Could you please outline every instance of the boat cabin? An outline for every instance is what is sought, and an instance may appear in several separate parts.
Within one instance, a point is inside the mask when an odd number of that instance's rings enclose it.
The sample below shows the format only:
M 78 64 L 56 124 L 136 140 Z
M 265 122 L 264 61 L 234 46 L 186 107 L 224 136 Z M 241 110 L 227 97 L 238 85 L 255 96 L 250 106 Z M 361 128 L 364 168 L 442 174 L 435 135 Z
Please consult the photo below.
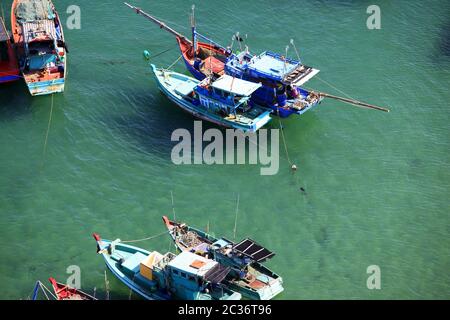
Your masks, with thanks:
M 23 23 L 23 32 L 25 36 L 25 50 L 27 58 L 23 66 L 25 71 L 31 71 L 48 69 L 50 73 L 54 73 L 63 72 L 64 70 L 63 64 L 64 48 L 58 46 L 58 36 L 54 21 L 50 20 L 40 20 L 42 21 L 29 22 Z
M 225 69 L 227 74 L 250 81 L 262 83 L 262 87 L 252 97 L 257 103 L 271 107 L 275 104 L 283 108 L 286 104 L 286 100 L 297 99 L 300 94 L 305 95 L 308 93 L 297 87 L 303 85 L 320 71 L 304 65 L 299 61 L 293 60 L 272 52 L 264 52 L 258 56 L 252 56 L 247 50 L 239 54 L 229 57 Z
M 256 83 L 250 82 L 227 75 L 223 75 L 218 79 L 212 82 L 210 78 L 206 78 L 197 86 L 196 91 L 199 97 L 200 105 L 215 112 L 223 112 L 226 114 L 235 114 L 239 111 L 246 112 L 249 108 L 248 102 L 252 94 L 261 87 L 261 83 Z
M 208 284 L 217 284 L 221 282 L 228 273 L 229 269 L 225 268 L 214 261 L 189 252 L 183 252 L 176 256 L 172 253 L 168 253 L 164 256 L 155 251 L 146 257 L 139 255 L 140 266 L 139 270 L 140 276 L 150 281 L 158 283 L 160 287 L 165 287 L 167 282 L 167 278 L 171 279 L 171 286 L 176 289 L 178 295 L 185 295 L 184 298 L 192 298 L 192 292 L 200 292 L 207 288 Z M 121 266 L 126 268 L 128 263 L 133 263 L 127 261 Z

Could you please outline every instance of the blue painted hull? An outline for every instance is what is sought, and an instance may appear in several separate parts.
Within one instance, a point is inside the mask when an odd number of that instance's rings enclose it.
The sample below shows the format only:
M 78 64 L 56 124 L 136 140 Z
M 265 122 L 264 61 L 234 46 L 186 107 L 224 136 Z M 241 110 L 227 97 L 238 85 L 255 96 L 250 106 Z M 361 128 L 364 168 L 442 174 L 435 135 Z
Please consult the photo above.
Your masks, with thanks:
M 264 112 L 258 117 L 254 119 L 254 123 L 246 125 L 231 121 L 226 120 L 218 115 L 211 113 L 209 113 L 200 106 L 189 102 L 185 100 L 181 99 L 172 92 L 168 90 L 161 82 L 155 74 L 155 78 L 156 78 L 159 89 L 173 102 L 185 111 L 202 120 L 208 121 L 220 126 L 227 128 L 237 129 L 246 132 L 255 132 L 266 124 L 271 120 L 268 112 Z M 156 73 L 155 69 L 152 71 Z
M 38 82 L 33 82 L 27 83 L 28 88 L 30 93 L 32 96 L 47 95 L 55 93 L 63 93 L 64 91 L 65 83 L 65 79 L 59 79 L 55 80 L 46 81 Z
M 20 76 L 16 75 L 9 75 L 7 76 L 0 76 L 0 84 L 3 83 L 11 82 L 16 81 L 20 79 Z

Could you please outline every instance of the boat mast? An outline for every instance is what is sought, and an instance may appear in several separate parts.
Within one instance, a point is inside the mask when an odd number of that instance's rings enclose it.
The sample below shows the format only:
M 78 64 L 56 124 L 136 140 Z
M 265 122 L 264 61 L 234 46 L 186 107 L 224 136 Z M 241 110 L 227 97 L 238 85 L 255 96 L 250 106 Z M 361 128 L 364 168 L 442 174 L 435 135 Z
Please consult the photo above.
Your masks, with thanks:
M 191 25 L 192 35 L 193 54 L 194 60 L 196 57 L 197 46 L 196 35 L 196 28 L 195 23 L 196 25 L 195 18 L 195 5 L 192 5 Z
M 154 17 L 147 13 L 142 10 L 141 9 L 131 5 L 129 3 L 125 2 L 124 4 L 130 8 L 136 11 L 137 14 L 140 14 L 144 16 L 144 17 L 158 25 L 160 28 L 165 30 L 169 32 L 177 37 L 182 38 L 188 42 L 190 44 L 192 44 L 192 42 L 184 36 L 168 26 L 163 22 Z

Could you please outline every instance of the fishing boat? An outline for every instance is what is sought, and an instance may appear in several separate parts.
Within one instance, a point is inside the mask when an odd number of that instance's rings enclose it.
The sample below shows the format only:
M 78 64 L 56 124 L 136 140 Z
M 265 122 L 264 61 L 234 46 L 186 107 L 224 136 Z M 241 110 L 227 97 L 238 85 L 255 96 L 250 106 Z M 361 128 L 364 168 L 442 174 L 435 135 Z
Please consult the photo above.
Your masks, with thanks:
M 228 128 L 239 129 L 245 132 L 255 132 L 266 124 L 271 121 L 270 112 L 265 109 L 252 104 L 250 101 L 250 95 L 262 85 L 224 75 L 214 81 L 209 77 L 201 81 L 195 79 L 179 73 L 163 69 L 158 69 L 151 63 L 152 70 L 154 74 L 158 85 L 161 91 L 173 102 L 183 109 L 196 117 L 216 124 Z
M 148 300 L 241 300 L 241 294 L 233 291 L 221 283 L 230 269 L 225 267 L 217 262 L 188 252 L 184 252 L 178 255 L 169 252 L 163 255 L 156 251 L 150 252 L 146 250 L 123 243 L 120 239 L 114 241 L 102 240 L 99 235 L 93 234 L 97 244 L 97 252 L 102 255 L 109 270 L 121 281 L 135 293 Z
M 12 45 L 11 38 L 8 32 L 3 20 L 0 16 L 0 83 L 4 83 L 18 80 L 20 77 L 20 71 L 18 65 L 17 59 L 15 55 L 14 49 Z
M 65 84 L 67 57 L 67 51 L 64 37 L 62 24 L 55 8 L 51 0 L 14 0 L 12 5 L 11 16 L 12 29 L 14 41 L 16 45 L 20 68 L 24 79 L 28 87 L 30 94 L 34 96 L 63 92 Z
M 32 294 L 31 300 L 38 300 L 38 294 L 41 289 L 45 294 L 46 298 L 49 299 L 48 295 L 45 293 L 47 292 L 53 296 L 57 300 L 98 300 L 93 296 L 88 294 L 78 289 L 72 288 L 65 284 L 58 282 L 53 278 L 48 278 L 51 284 L 53 289 L 53 293 L 39 281 L 37 281 Z
M 183 60 L 189 72 L 200 81 L 208 77 L 218 78 L 225 74 L 237 78 L 263 84 L 251 97 L 253 102 L 272 111 L 274 115 L 284 118 L 294 114 L 301 115 L 321 103 L 324 98 L 330 98 L 361 107 L 389 112 L 389 109 L 370 104 L 353 99 L 345 98 L 318 91 L 305 89 L 303 85 L 319 73 L 319 70 L 303 64 L 298 55 L 298 60 L 287 58 L 287 49 L 285 55 L 267 51 L 257 55 L 250 53 L 247 46 L 244 51 L 234 53 L 231 46 L 225 47 L 196 31 L 194 7 L 191 16 L 191 23 L 192 35 L 190 39 L 176 31 L 160 20 L 140 9 L 128 3 L 124 3 L 130 8 L 175 36 L 180 49 Z M 238 35 L 234 35 L 232 40 L 243 41 Z M 297 52 L 292 39 L 292 44 Z
M 265 261 L 272 258 L 275 254 L 248 238 L 238 243 L 233 242 L 224 238 L 217 238 L 205 232 L 185 224 L 169 220 L 165 215 L 163 221 L 178 249 L 184 252 L 189 252 L 215 260 L 221 264 L 230 268 L 230 271 L 225 280 L 230 288 L 242 294 L 244 298 L 255 300 L 269 300 L 273 298 L 284 290 L 282 278 L 262 264 Z
M 57 300 L 97 300 L 96 298 L 80 290 L 73 288 L 72 288 L 65 284 L 57 282 L 54 278 L 49 278 L 49 280 L 52 285 L 55 294 L 57 298 Z

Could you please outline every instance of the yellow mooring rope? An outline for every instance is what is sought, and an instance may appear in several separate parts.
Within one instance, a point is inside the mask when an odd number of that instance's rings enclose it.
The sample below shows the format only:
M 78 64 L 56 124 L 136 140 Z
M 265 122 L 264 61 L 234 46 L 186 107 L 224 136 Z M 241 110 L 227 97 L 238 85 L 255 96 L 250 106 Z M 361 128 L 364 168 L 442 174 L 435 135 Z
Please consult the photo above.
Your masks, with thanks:
M 168 233 L 168 231 L 165 231 L 161 233 L 156 235 L 151 236 L 146 238 L 134 240 L 131 240 L 121 241 L 121 243 L 129 243 L 140 242 L 154 239 L 155 238 L 159 237 Z
M 50 129 L 51 125 L 52 117 L 54 102 L 54 94 L 52 94 L 51 97 L 51 106 L 49 118 L 48 125 L 46 133 L 44 145 L 43 154 L 44 161 L 45 161 L 47 146 L 49 134 Z

